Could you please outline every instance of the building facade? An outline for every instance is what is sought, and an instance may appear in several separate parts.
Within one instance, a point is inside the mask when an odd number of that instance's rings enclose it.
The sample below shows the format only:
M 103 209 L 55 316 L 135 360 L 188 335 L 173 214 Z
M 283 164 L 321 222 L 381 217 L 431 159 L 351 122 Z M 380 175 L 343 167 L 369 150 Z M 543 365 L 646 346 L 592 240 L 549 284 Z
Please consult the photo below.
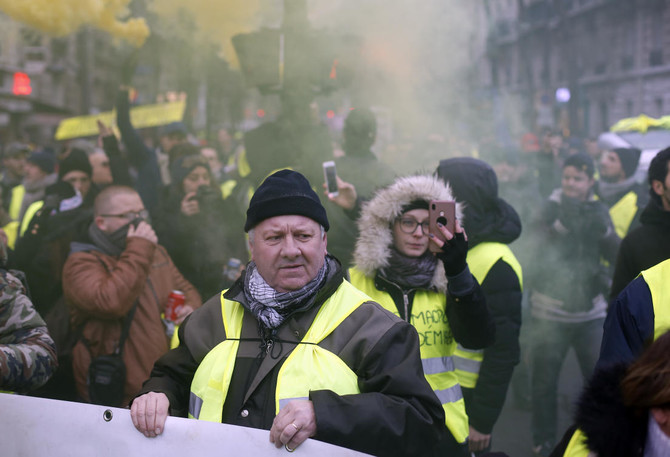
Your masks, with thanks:
M 664 0 L 493 0 L 482 3 L 480 14 L 485 15 L 488 26 L 482 34 L 486 36 L 485 52 L 479 62 L 479 79 L 483 85 L 499 95 L 505 101 L 507 109 L 515 112 L 519 120 L 517 124 L 532 128 L 549 127 L 580 135 L 593 136 L 608 129 L 619 119 L 643 114 L 656 118 L 670 112 L 670 5 Z

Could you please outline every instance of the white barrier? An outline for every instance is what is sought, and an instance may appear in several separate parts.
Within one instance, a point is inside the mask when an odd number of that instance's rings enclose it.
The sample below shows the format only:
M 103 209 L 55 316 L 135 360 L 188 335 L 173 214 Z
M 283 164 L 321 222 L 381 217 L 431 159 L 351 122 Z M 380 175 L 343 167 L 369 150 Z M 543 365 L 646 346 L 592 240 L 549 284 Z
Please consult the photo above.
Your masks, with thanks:
M 246 457 L 277 455 L 290 456 L 284 447 L 276 448 L 269 440 L 269 431 L 174 417 L 168 417 L 163 434 L 155 438 L 147 438 L 136 430 L 132 423 L 129 410 L 124 409 L 6 394 L 0 394 L 0 428 L 2 435 L 0 454 L 7 457 L 92 457 L 101 457 L 221 455 L 242 455 Z M 367 455 L 358 452 L 309 439 L 290 455 L 329 457 L 361 457 Z

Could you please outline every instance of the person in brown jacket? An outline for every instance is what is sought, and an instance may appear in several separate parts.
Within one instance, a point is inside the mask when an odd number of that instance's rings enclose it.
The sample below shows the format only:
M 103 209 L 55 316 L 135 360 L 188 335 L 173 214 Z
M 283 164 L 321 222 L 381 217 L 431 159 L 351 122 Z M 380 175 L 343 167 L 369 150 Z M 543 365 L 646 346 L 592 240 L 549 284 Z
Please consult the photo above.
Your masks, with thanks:
M 179 312 L 176 324 L 180 323 L 188 314 L 201 305 L 201 298 L 196 290 L 177 270 L 165 249 L 159 245 L 155 233 L 148 220 L 148 214 L 137 192 L 129 187 L 111 186 L 102 191 L 95 200 L 93 221 L 84 240 L 72 243 L 70 255 L 65 264 L 63 272 L 63 289 L 66 302 L 69 306 L 73 328 L 80 329 L 81 335 L 73 351 L 73 372 L 78 393 L 85 401 L 90 401 L 88 382 L 89 366 L 93 357 L 115 353 L 118 348 L 125 317 L 131 315 L 128 336 L 122 348 L 122 356 L 126 369 L 126 378 L 122 405 L 127 405 L 140 389 L 143 382 L 148 378 L 154 362 L 169 349 L 169 343 L 161 316 L 173 290 L 181 290 L 185 295 L 185 304 Z M 131 313 L 136 302 L 136 309 Z

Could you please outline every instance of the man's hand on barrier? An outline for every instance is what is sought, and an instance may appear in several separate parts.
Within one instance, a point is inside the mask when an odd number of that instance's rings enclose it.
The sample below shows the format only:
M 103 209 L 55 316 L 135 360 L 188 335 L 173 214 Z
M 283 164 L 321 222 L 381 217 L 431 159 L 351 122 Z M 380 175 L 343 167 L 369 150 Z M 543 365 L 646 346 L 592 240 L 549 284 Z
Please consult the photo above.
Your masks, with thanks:
M 270 433 L 270 442 L 274 444 L 278 448 L 284 445 L 289 452 L 296 448 L 308 438 L 316 435 L 316 419 L 313 405 L 310 400 L 293 400 L 281 409 L 275 418 Z
M 169 403 L 168 397 L 164 393 L 154 392 L 150 392 L 136 398 L 133 402 L 131 408 L 131 419 L 136 428 L 147 437 L 155 437 L 159 435 L 163 432 L 166 419 L 168 415 Z

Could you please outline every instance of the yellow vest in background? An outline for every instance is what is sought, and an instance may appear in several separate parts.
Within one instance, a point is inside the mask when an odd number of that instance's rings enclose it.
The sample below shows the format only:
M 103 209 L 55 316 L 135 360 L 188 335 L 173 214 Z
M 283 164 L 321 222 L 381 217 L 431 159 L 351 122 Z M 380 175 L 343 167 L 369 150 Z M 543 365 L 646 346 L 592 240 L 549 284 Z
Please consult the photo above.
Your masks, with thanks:
M 467 261 L 470 271 L 480 284 L 483 283 L 491 268 L 501 259 L 513 269 L 519 280 L 520 287 L 523 288 L 522 277 L 522 268 L 512 251 L 507 245 L 495 242 L 484 242 L 477 245 L 468 251 Z M 468 388 L 475 388 L 483 359 L 483 350 L 475 350 L 467 349 L 458 344 L 454 354 L 454 361 L 459 381 L 462 386 Z

